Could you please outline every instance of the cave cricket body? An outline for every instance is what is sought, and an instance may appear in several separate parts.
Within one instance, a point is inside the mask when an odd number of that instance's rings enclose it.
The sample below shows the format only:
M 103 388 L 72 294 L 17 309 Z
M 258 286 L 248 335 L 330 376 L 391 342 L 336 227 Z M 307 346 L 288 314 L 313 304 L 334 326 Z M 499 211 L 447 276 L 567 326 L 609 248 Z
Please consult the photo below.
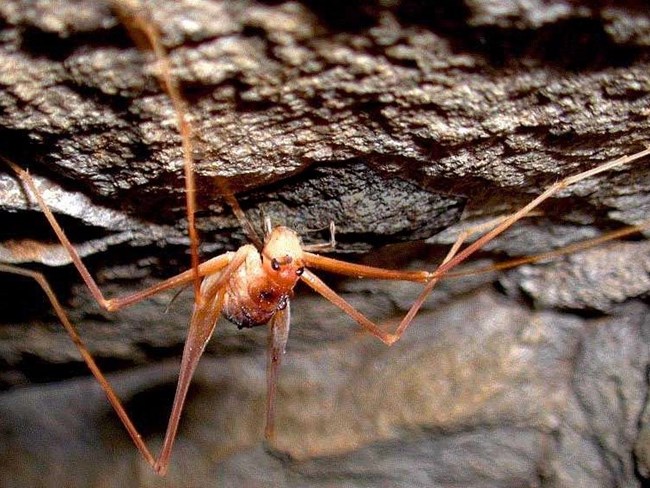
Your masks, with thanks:
M 168 57 L 157 29 L 137 0 L 114 1 L 116 12 L 139 45 L 154 53 L 158 81 L 172 103 L 182 141 L 188 232 L 191 245 L 191 269 L 128 296 L 106 299 L 42 197 L 28 172 L 13 162 L 3 159 L 34 197 L 98 304 L 107 311 L 115 311 L 143 300 L 165 290 L 190 284 L 194 287 L 194 305 L 183 353 L 175 397 L 161 452 L 157 457 L 153 455 L 129 417 L 118 397 L 83 343 L 58 300 L 41 274 L 8 265 L 0 265 L 0 271 L 23 275 L 35 279 L 46 293 L 58 317 L 77 346 L 83 358 L 105 392 L 110 402 L 139 451 L 158 474 L 164 475 L 169 467 L 172 451 L 190 382 L 207 343 L 214 331 L 219 316 L 223 315 L 239 327 L 252 327 L 268 324 L 266 424 L 265 437 L 272 441 L 274 430 L 274 407 L 279 370 L 289 335 L 291 300 L 294 288 L 300 280 L 346 313 L 368 332 L 389 346 L 395 343 L 408 328 L 430 292 L 441 278 L 519 220 L 527 216 L 543 202 L 561 190 L 580 181 L 627 164 L 650 154 L 650 148 L 603 164 L 594 168 L 560 180 L 516 212 L 493 223 L 490 230 L 461 250 L 462 245 L 475 230 L 461 233 L 440 266 L 435 271 L 406 271 L 385 269 L 351 263 L 322 256 L 313 252 L 333 247 L 335 230 L 331 228 L 332 242 L 321 245 L 303 246 L 297 234 L 291 229 L 281 226 L 272 228 L 268 222 L 264 240 L 258 237 L 247 219 L 227 181 L 221 177 L 214 177 L 217 187 L 246 232 L 252 244 L 245 245 L 235 252 L 227 252 L 200 263 L 198 250 L 199 240 L 194 217 L 196 211 L 192 128 L 189 122 L 187 105 L 172 71 Z M 393 333 L 387 332 L 362 314 L 316 276 L 311 269 L 319 269 L 338 274 L 363 278 L 410 281 L 423 284 L 423 289 Z

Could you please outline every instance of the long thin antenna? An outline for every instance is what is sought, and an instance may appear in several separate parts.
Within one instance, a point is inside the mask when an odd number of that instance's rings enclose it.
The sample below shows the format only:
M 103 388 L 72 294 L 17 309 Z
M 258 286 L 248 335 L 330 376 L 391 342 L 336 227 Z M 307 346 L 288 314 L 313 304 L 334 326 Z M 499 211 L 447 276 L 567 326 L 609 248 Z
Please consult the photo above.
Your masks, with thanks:
M 199 260 L 199 239 L 195 221 L 196 205 L 196 189 L 193 154 L 192 129 L 187 117 L 187 108 L 176 80 L 173 76 L 167 52 L 161 42 L 159 34 L 153 23 L 149 21 L 145 12 L 138 0 L 130 0 L 122 2 L 114 1 L 113 4 L 116 12 L 122 22 L 126 26 L 134 41 L 140 49 L 150 49 L 154 53 L 158 66 L 156 76 L 163 90 L 168 94 L 176 114 L 178 128 L 181 136 L 184 167 L 186 202 L 189 235 L 191 250 L 191 264 L 194 271 L 194 283 L 195 299 L 199 300 L 201 280 L 198 272 Z
M 186 203 L 188 223 L 188 231 L 191 249 L 191 264 L 194 271 L 194 288 L 197 299 L 200 295 L 200 286 L 201 282 L 198 270 L 199 262 L 199 247 L 200 241 L 196 227 L 196 195 L 195 164 L 193 156 L 193 131 L 188 116 L 187 104 L 181 92 L 179 84 L 174 76 L 168 54 L 162 43 L 160 34 L 156 28 L 154 23 L 150 21 L 146 12 L 138 0 L 118 1 L 114 0 L 115 9 L 122 22 L 127 28 L 138 47 L 144 50 L 151 50 L 156 58 L 157 64 L 156 76 L 162 88 L 169 97 L 176 115 L 178 128 L 181 136 L 184 167 Z M 218 190 L 232 210 L 248 237 L 255 246 L 261 249 L 262 243 L 249 220 L 247 219 L 228 182 L 224 177 L 217 175 L 214 180 Z

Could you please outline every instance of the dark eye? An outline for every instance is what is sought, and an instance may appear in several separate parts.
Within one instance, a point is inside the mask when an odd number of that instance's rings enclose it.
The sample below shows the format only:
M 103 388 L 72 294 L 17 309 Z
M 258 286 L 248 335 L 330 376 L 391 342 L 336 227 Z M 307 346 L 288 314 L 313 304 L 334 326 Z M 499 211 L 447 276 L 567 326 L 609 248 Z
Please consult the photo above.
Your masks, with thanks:
M 301 276 L 304 272 L 304 267 L 301 267 L 296 270 L 296 274 L 297 276 Z
M 273 258 L 271 261 L 271 265 L 272 269 L 276 271 L 280 269 L 280 264 L 277 259 Z

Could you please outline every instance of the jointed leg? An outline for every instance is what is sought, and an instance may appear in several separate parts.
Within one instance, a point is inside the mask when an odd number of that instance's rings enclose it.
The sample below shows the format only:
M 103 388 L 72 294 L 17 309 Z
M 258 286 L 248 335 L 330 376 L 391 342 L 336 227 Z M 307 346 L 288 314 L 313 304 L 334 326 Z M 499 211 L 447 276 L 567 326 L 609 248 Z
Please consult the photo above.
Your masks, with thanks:
M 441 278 L 450 270 L 464 261 L 481 248 L 510 227 L 519 220 L 523 218 L 543 202 L 559 191 L 587 178 L 609 170 L 629 163 L 650 154 L 650 147 L 630 156 L 624 156 L 591 169 L 563 179 L 547 188 L 542 194 L 535 198 L 521 209 L 505 219 L 493 229 L 458 253 L 463 235 L 458 239 L 443 262 L 432 274 L 430 279 L 406 315 L 402 320 L 395 332 L 396 340 L 398 340 L 408 327 L 429 294 Z
M 307 264 L 341 274 L 367 278 L 386 279 L 421 282 L 428 278 L 430 279 L 425 288 L 407 314 L 402 320 L 394 333 L 389 333 L 381 329 L 373 322 L 356 309 L 330 288 L 309 270 L 305 270 L 301 278 L 304 282 L 355 320 L 358 324 L 387 345 L 391 345 L 398 340 L 409 325 L 431 290 L 440 279 L 427 272 L 411 271 L 401 271 L 370 267 L 348 263 L 305 252 Z M 452 259 L 464 241 L 472 233 L 464 232 L 459 236 L 443 261 L 443 264 Z
M 303 246 L 303 251 L 312 252 L 331 252 L 335 250 L 337 245 L 335 236 L 336 230 L 334 221 L 330 221 L 329 227 L 330 235 L 330 240 L 327 242 L 319 243 L 308 245 Z
M 191 269 L 141 291 L 127 296 L 107 299 L 103 295 L 99 287 L 91 275 L 75 249 L 44 200 L 33 179 L 29 173 L 4 157 L 0 156 L 3 161 L 11 168 L 35 198 L 38 204 L 61 243 L 65 248 L 71 259 L 94 298 L 101 307 L 112 312 L 131 305 L 165 290 L 186 284 L 193 280 L 196 272 Z M 198 275 L 203 276 L 217 272 L 227 265 L 232 258 L 233 253 L 226 253 L 209 260 L 198 267 Z
M 427 271 L 406 271 L 386 269 L 346 262 L 316 254 L 309 252 L 303 252 L 303 258 L 307 266 L 313 268 L 325 270 L 334 273 L 359 278 L 420 282 L 424 283 L 431 277 L 431 273 Z
M 154 468 L 158 474 L 162 475 L 166 473 L 185 401 L 192 377 L 208 341 L 212 335 L 221 312 L 225 290 L 224 286 L 234 271 L 242 265 L 246 258 L 248 252 L 252 250 L 251 245 L 240 248 L 229 263 L 220 274 L 207 276 L 203 281 L 200 292 L 202 298 L 195 303 L 187 338 L 185 342 L 178 382 L 171 414 L 160 455 L 155 464 Z
M 338 260 L 310 252 L 315 249 L 311 246 L 305 246 L 303 256 L 307 265 L 312 268 L 322 269 L 333 273 L 360 278 L 391 280 L 418 282 L 427 282 L 432 278 L 432 273 L 425 271 L 405 271 L 388 269 L 356 264 Z M 443 263 L 447 261 L 453 257 L 462 244 L 471 236 L 477 233 L 494 228 L 500 223 L 504 221 L 506 217 L 500 217 L 465 230 L 457 237 L 456 241 L 449 252 Z M 331 227 L 332 235 L 332 242 L 334 242 L 333 231 L 333 223 Z M 320 244 L 315 246 L 319 246 L 317 250 L 320 250 Z M 327 243 L 323 245 L 330 247 Z
M 288 300 L 285 309 L 277 311 L 269 323 L 269 332 L 267 350 L 267 387 L 266 416 L 265 435 L 266 439 L 272 439 L 274 435 L 275 401 L 277 388 L 277 384 L 282 358 L 285 353 L 286 346 L 288 339 L 290 327 L 290 303 Z
M 449 259 L 438 267 L 433 274 L 437 277 L 442 275 L 465 260 L 474 253 L 529 213 L 543 202 L 559 191 L 590 177 L 609 170 L 632 162 L 650 154 L 650 147 L 630 156 L 624 156 L 591 169 L 583 172 L 563 179 L 547 188 L 542 194 L 535 198 L 521 209 L 505 219 L 492 230 L 460 252 L 453 259 Z
M 398 339 L 392 334 L 384 331 L 361 313 L 330 288 L 309 270 L 305 270 L 300 279 L 313 289 L 342 310 L 351 317 L 361 326 L 373 335 L 378 338 L 387 345 L 394 343 Z
M 194 274 L 193 279 L 196 301 L 200 296 L 200 279 L 198 271 L 199 261 L 198 247 L 199 241 L 195 223 L 196 204 L 195 191 L 196 187 L 194 169 L 192 131 L 187 116 L 186 104 L 181 94 L 177 81 L 173 76 L 170 62 L 155 25 L 148 19 L 143 8 L 138 0 L 113 0 L 114 9 L 122 22 L 130 31 L 132 37 L 141 49 L 151 49 L 155 56 L 158 66 L 157 76 L 159 83 L 170 99 L 177 117 L 177 125 L 181 137 L 184 162 L 184 171 L 186 191 L 186 206 L 188 221 L 188 229 L 191 245 L 191 263 Z
M 4 272 L 28 277 L 35 280 L 44 291 L 53 307 L 56 314 L 79 351 L 84 361 L 103 390 L 116 413 L 136 446 L 149 464 L 153 467 L 155 463 L 154 458 L 144 441 L 129 417 L 117 395 L 104 375 L 99 368 L 71 322 L 50 286 L 42 274 L 17 267 L 0 264 L 0 272 Z
M 152 22 L 148 20 L 137 0 L 113 1 L 128 28 L 134 32 L 134 36 L 154 52 L 159 66 L 158 78 L 163 88 L 170 98 L 177 116 L 178 127 L 182 138 L 190 240 L 192 248 L 192 269 L 137 293 L 120 298 L 106 299 L 50 210 L 28 172 L 2 157 L 34 196 L 60 241 L 67 251 L 91 293 L 100 306 L 111 312 L 140 301 L 161 291 L 194 281 L 195 290 L 195 310 L 186 343 L 177 391 L 171 416 L 160 457 L 156 462 L 133 425 L 117 397 L 78 336 L 49 287 L 41 275 L 10 266 L 0 265 L 0 271 L 29 276 L 38 281 L 48 295 L 58 315 L 93 373 L 99 382 L 136 445 L 151 465 L 161 474 L 166 471 L 190 380 L 207 341 L 212 333 L 221 309 L 223 294 L 222 286 L 230 275 L 243 261 L 243 254 L 227 253 L 199 265 L 198 258 L 198 236 L 194 225 L 195 197 L 194 166 L 192 152 L 192 132 L 187 116 L 186 104 L 171 71 L 171 66 L 159 35 Z M 216 184 L 253 241 L 261 245 L 228 185 L 222 178 L 216 178 Z M 204 287 L 200 288 L 200 277 L 213 274 L 223 269 L 219 278 L 204 280 Z
M 429 272 L 423 271 L 405 271 L 385 269 L 345 262 L 315 254 L 305 252 L 303 256 L 308 266 L 329 271 L 334 273 L 361 278 L 393 280 L 420 282 L 426 282 L 427 286 L 398 326 L 395 333 L 389 333 L 383 330 L 357 310 L 310 271 L 306 271 L 301 278 L 305 283 L 350 316 L 362 327 L 386 344 L 390 345 L 397 341 L 409 325 L 431 290 L 439 279 Z M 463 231 L 458 237 L 443 261 L 443 265 L 451 260 L 463 243 L 472 235 L 478 232 L 493 228 L 506 219 L 502 217 Z
M 201 291 L 203 299 L 195 307 L 185 345 L 176 394 L 162 450 L 157 461 L 153 456 L 130 419 L 118 397 L 101 371 L 70 321 L 54 293 L 42 274 L 9 265 L 0 264 L 0 271 L 33 278 L 41 287 L 46 294 L 62 324 L 80 352 L 83 359 L 97 380 L 134 443 L 150 465 L 160 474 L 164 474 L 167 469 L 172 448 L 190 381 L 207 342 L 212 335 L 221 310 L 224 293 L 224 285 L 233 272 L 244 262 L 249 247 L 243 247 L 236 253 L 229 253 L 228 263 L 220 274 L 212 274 L 204 280 Z M 190 270 L 183 274 L 191 280 L 192 275 Z
M 533 255 L 529 255 L 511 259 L 482 267 L 476 267 L 464 270 L 445 273 L 444 278 L 454 278 L 493 272 L 509 269 L 526 264 L 549 260 L 558 257 L 583 251 L 602 244 L 611 241 L 632 235 L 641 232 L 646 229 L 650 228 L 650 220 L 646 220 L 639 224 L 625 227 L 605 234 L 598 237 L 570 244 L 558 249 Z
M 426 282 L 425 286 L 393 334 L 384 331 L 358 311 L 332 290 L 311 272 L 305 271 L 301 279 L 312 288 L 352 317 L 360 325 L 389 346 L 397 341 L 407 329 L 429 294 L 441 278 L 453 268 L 464 261 L 519 220 L 527 216 L 540 204 L 562 189 L 592 176 L 629 163 L 650 154 L 650 147 L 631 156 L 625 156 L 603 164 L 597 167 L 566 178 L 552 185 L 521 209 L 509 216 L 500 220 L 497 225 L 483 236 L 459 252 L 460 248 L 469 235 L 477 230 L 475 229 L 460 234 L 440 266 L 432 273 L 420 271 L 392 271 L 344 262 L 305 252 L 305 261 L 309 266 L 326 270 L 336 273 L 363 278 L 386 279 Z

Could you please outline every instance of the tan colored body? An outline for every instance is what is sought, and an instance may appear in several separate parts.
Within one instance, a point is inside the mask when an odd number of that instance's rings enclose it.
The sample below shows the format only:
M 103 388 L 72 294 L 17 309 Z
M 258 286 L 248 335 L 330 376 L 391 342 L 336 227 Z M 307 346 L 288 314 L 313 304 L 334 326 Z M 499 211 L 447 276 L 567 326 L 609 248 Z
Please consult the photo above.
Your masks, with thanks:
M 251 245 L 246 245 L 245 249 L 246 255 L 244 263 L 234 271 L 225 286 L 225 292 L 222 311 L 222 315 L 240 328 L 247 328 L 266 324 L 278 309 L 283 309 L 286 305 L 287 293 L 268 287 L 268 281 L 266 280 L 260 253 Z M 220 277 L 212 275 L 204 278 L 204 287 Z
M 252 245 L 244 246 L 238 251 L 244 255 L 242 264 L 232 271 L 225 285 L 222 308 L 222 315 L 240 328 L 253 327 L 266 324 L 277 311 L 285 309 L 304 267 L 302 263 L 302 251 L 299 238 L 295 232 L 285 227 L 276 227 L 267 238 L 264 249 L 261 253 Z M 202 289 L 208 289 L 212 283 L 220 279 L 220 275 L 205 277 Z

